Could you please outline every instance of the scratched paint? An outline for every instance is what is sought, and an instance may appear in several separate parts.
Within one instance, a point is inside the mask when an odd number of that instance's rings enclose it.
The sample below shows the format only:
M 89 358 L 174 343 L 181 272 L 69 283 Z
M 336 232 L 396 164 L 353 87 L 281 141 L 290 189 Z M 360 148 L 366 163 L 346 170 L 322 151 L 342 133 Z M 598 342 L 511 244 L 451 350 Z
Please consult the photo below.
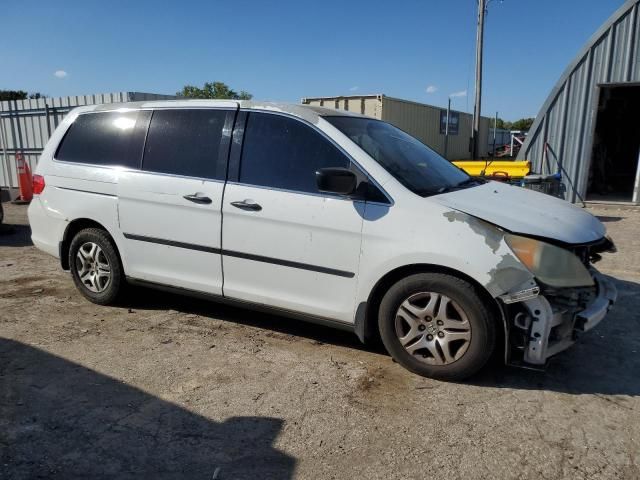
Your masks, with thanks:
M 484 287 L 494 296 L 499 296 L 533 279 L 533 276 L 515 256 L 504 240 L 504 235 L 503 231 L 487 222 L 460 211 L 451 210 L 442 214 L 450 222 L 460 222 L 469 227 L 470 232 L 481 237 L 495 258 L 495 266 L 488 271 Z

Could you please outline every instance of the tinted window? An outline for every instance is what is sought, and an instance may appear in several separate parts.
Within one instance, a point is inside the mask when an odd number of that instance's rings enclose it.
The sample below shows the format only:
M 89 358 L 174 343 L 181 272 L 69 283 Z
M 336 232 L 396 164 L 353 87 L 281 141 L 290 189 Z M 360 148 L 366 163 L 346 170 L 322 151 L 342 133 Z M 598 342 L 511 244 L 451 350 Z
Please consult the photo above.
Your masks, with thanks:
M 310 127 L 297 120 L 278 115 L 255 113 L 251 112 L 248 118 L 245 130 L 239 178 L 241 183 L 313 193 L 317 193 L 316 170 L 327 167 L 349 167 L 349 159 L 324 137 Z
M 160 110 L 154 111 L 146 142 L 143 164 L 143 169 L 149 171 L 174 174 L 200 178 L 225 179 L 224 166 L 218 167 L 219 153 L 223 129 L 227 112 L 222 110 Z
M 364 150 L 401 183 L 412 191 L 420 195 L 428 195 L 440 193 L 453 189 L 466 188 L 476 185 L 481 182 L 473 180 L 465 173 L 418 140 L 392 125 L 382 121 L 356 117 L 340 116 L 332 117 L 326 116 L 325 119 L 331 123 Z
M 132 112 L 113 112 L 80 114 L 71 126 L 57 152 L 56 159 L 64 161 L 102 165 L 123 166 L 133 168 L 139 168 L 144 142 L 144 136 L 148 120 L 148 112 L 136 111 Z

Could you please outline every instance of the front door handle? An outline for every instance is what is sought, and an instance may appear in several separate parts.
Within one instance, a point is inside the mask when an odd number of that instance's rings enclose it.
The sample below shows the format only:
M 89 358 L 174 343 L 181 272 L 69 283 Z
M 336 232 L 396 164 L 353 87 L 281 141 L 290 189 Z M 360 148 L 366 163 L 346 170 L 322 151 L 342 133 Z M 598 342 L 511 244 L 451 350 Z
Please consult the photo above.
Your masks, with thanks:
M 241 201 L 237 201 L 231 202 L 231 205 L 235 207 L 243 210 L 252 211 L 258 211 L 262 210 L 262 207 L 258 204 L 252 200 L 248 199 Z
M 212 203 L 212 199 L 206 196 L 204 196 L 197 194 L 192 194 L 190 195 L 184 195 L 183 198 L 192 202 L 202 204 L 210 204 Z

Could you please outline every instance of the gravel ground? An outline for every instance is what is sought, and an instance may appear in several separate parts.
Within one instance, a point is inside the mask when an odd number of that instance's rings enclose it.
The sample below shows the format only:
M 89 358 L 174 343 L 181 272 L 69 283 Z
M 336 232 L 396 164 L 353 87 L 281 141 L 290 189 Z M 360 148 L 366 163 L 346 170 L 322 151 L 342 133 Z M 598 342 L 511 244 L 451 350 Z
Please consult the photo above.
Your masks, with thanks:
M 119 308 L 95 306 L 84 300 L 55 260 L 35 249 L 30 242 L 25 207 L 6 204 L 6 225 L 0 228 L 0 478 L 148 477 L 313 479 L 318 478 L 549 478 L 640 478 L 640 210 L 600 207 L 592 212 L 603 218 L 620 251 L 603 259 L 600 269 L 616 279 L 620 300 L 605 322 L 553 361 L 545 373 L 491 365 L 468 383 L 445 383 L 414 376 L 392 362 L 385 353 L 361 346 L 354 335 L 300 322 L 143 289 Z

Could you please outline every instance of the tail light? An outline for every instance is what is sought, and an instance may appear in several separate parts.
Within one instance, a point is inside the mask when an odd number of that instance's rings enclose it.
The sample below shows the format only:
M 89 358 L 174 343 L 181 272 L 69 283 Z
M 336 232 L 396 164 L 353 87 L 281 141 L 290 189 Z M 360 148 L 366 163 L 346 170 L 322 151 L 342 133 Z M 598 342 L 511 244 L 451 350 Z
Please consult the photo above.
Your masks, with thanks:
M 33 175 L 33 193 L 34 195 L 41 194 L 45 187 L 45 180 L 43 176 L 39 175 Z

